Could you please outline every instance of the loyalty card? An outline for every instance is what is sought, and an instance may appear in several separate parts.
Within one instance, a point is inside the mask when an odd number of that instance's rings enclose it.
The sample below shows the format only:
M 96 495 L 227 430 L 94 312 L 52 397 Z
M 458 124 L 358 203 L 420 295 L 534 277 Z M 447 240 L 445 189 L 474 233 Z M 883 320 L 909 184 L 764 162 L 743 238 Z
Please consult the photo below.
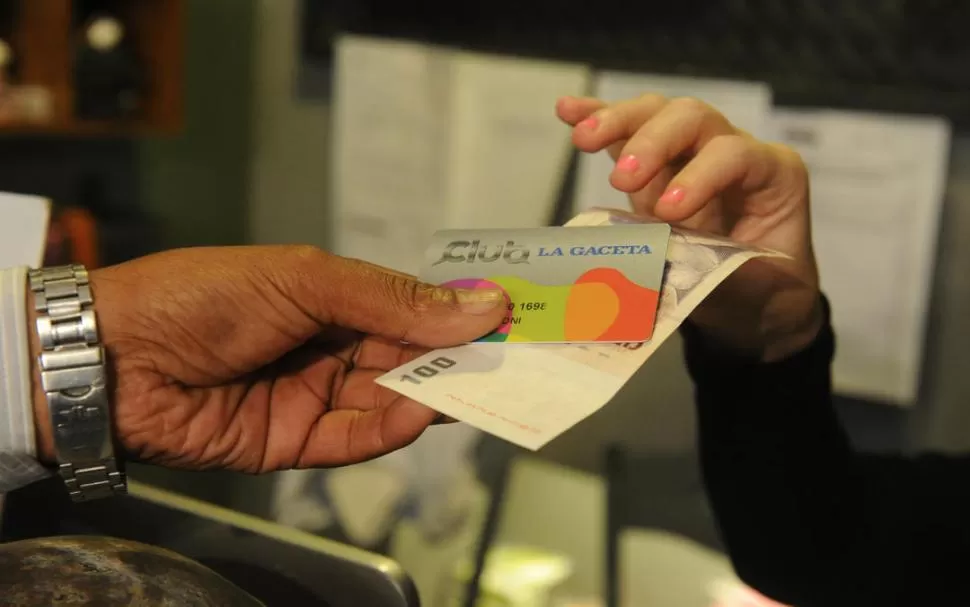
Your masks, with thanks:
M 439 231 L 433 237 L 420 278 L 434 284 L 464 289 L 501 288 L 506 294 L 507 314 L 500 328 L 478 341 L 512 343 L 642 342 L 651 339 L 656 318 L 670 228 L 667 224 L 646 224 L 589 227 Z

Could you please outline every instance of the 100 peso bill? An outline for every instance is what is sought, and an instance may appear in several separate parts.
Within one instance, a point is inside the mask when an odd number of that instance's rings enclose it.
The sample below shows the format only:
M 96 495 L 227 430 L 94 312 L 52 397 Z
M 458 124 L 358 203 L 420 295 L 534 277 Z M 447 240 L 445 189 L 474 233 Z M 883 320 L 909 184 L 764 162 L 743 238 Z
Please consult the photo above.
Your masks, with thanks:
M 376 379 L 377 383 L 419 402 L 439 412 L 525 448 L 536 450 L 603 407 L 712 291 L 742 264 L 756 257 L 780 257 L 779 253 L 741 245 L 726 239 L 673 228 L 667 247 L 663 284 L 652 338 L 649 342 L 618 344 L 526 344 L 504 345 L 475 343 L 435 350 Z M 618 225 L 644 222 L 633 214 L 610 209 L 593 209 L 574 217 L 565 227 Z

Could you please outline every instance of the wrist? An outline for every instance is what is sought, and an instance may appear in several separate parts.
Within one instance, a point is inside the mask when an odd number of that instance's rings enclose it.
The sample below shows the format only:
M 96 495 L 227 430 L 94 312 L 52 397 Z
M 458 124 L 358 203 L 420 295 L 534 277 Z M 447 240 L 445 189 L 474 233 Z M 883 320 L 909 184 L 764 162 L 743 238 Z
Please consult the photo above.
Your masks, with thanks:
M 762 362 L 775 362 L 786 358 L 809 347 L 818 337 L 826 320 L 823 301 L 820 292 L 816 292 L 806 307 L 807 311 L 792 324 L 773 334 L 769 331 L 761 355 Z
M 726 354 L 766 363 L 780 361 L 810 346 L 818 336 L 826 321 L 822 295 L 817 289 L 806 292 L 782 294 L 769 303 L 760 307 L 748 305 L 744 301 L 716 302 L 720 305 L 697 310 L 688 321 L 711 348 Z
M 28 300 L 28 320 L 33 325 L 28 333 L 32 353 L 35 432 L 38 459 L 55 463 L 72 500 L 78 502 L 126 493 L 124 472 L 115 455 L 111 410 L 108 396 L 107 367 L 99 333 L 88 271 L 83 266 L 74 264 L 33 270 L 28 273 L 31 295 Z
M 46 396 L 41 380 L 39 361 L 41 347 L 36 328 L 37 313 L 35 309 L 32 293 L 28 290 L 25 302 L 27 313 L 31 377 L 34 424 L 36 438 L 37 458 L 44 465 L 56 465 L 56 453 L 54 445 L 53 432 Z

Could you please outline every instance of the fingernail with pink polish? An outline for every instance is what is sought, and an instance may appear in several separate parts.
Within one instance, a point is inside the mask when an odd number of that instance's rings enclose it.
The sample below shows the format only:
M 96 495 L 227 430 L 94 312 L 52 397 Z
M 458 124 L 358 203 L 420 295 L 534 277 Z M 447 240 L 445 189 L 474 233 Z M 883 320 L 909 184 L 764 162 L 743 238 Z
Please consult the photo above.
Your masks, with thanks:
M 639 168 L 640 164 L 637 158 L 632 155 L 627 155 L 622 157 L 617 161 L 616 166 L 617 170 L 628 173 L 634 172 Z
M 659 199 L 659 202 L 667 204 L 674 204 L 682 202 L 686 196 L 683 188 L 677 186 L 668 189 Z
M 599 124 L 599 120 L 595 117 L 591 116 L 578 123 L 577 127 L 578 126 L 590 130 L 594 130 Z

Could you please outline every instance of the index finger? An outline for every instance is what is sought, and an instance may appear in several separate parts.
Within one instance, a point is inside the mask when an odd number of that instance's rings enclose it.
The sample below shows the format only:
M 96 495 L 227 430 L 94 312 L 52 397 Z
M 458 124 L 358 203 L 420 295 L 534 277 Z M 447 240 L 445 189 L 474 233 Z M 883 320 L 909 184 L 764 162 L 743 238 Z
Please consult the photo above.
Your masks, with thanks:
M 596 152 L 630 138 L 647 122 L 651 119 L 667 105 L 667 100 L 661 95 L 647 94 L 638 98 L 630 99 L 607 105 L 597 110 L 575 127 L 573 134 L 573 141 L 576 146 L 586 152 Z
M 606 102 L 596 98 L 588 97 L 574 97 L 568 96 L 557 99 L 556 108 L 557 116 L 564 122 L 571 126 L 575 126 L 580 122 L 607 105 Z

